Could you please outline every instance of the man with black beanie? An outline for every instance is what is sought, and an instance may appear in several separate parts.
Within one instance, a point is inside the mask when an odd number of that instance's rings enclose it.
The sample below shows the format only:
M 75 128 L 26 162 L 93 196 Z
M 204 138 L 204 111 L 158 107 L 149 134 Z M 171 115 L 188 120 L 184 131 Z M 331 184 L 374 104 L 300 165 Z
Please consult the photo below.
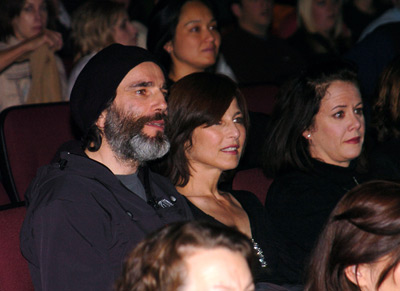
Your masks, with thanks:
M 167 105 L 165 99 L 165 73 L 153 55 L 144 49 L 114 44 L 101 51 L 90 60 L 77 79 L 71 94 L 71 112 L 74 120 L 82 132 L 82 151 L 75 153 L 62 151 L 59 162 L 41 168 L 25 195 L 28 205 L 27 215 L 21 230 L 21 251 L 28 262 L 35 290 L 112 290 L 114 282 L 121 272 L 124 259 L 131 249 L 149 233 L 171 222 L 193 219 L 185 201 L 167 179 L 148 170 L 144 162 L 162 157 L 169 149 L 169 143 L 164 134 L 164 124 Z

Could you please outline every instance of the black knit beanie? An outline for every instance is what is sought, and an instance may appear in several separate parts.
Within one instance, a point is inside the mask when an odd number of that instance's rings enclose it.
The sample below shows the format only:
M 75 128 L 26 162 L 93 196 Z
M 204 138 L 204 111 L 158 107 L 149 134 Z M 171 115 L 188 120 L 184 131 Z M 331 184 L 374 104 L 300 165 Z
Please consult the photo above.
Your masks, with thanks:
M 165 72 L 161 65 L 153 54 L 143 48 L 132 46 L 125 46 L 118 44 L 112 44 L 99 52 L 90 59 L 79 75 L 75 83 L 71 93 L 70 104 L 72 117 L 85 137 L 92 125 L 96 122 L 102 111 L 106 109 L 107 104 L 115 98 L 116 94 L 116 90 L 122 80 L 132 68 L 144 62 L 153 62 L 160 66 L 165 76 Z

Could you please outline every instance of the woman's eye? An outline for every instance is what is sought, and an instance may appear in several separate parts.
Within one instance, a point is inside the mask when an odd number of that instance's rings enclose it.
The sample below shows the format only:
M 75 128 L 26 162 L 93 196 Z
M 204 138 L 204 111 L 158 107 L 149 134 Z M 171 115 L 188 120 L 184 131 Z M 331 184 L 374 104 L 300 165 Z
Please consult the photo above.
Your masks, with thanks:
M 200 27 L 196 26 L 194 28 L 193 26 L 190 30 L 190 32 L 196 32 L 200 31 Z
M 33 10 L 33 6 L 32 5 L 28 5 L 26 6 L 22 9 L 26 12 L 32 12 Z
M 218 30 L 218 28 L 217 24 L 214 24 L 210 26 L 209 29 L 212 30 Z
M 340 112 L 336 112 L 334 115 L 335 118 L 340 118 L 344 117 L 344 112 L 342 111 L 338 111 Z
M 357 108 L 354 110 L 355 114 L 360 115 L 360 116 L 363 115 L 363 108 Z
M 236 117 L 233 121 L 236 123 L 243 124 L 244 122 L 244 121 L 243 117 Z

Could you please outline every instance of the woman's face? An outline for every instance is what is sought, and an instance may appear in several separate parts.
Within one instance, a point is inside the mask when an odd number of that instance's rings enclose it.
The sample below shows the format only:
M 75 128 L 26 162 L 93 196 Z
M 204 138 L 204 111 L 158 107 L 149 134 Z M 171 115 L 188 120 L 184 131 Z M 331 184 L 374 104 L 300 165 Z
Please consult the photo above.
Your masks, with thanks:
M 324 35 L 329 34 L 334 27 L 338 19 L 341 5 L 339 0 L 312 0 L 312 12 L 311 16 L 314 21 L 314 24 L 316 31 Z
M 322 98 L 319 111 L 315 116 L 314 123 L 311 127 L 302 134 L 309 142 L 309 147 L 310 153 L 313 158 L 321 160 L 326 163 L 339 166 L 346 167 L 349 165 L 350 161 L 359 156 L 361 152 L 364 139 L 365 126 L 363 112 L 363 106 L 359 91 L 357 87 L 351 83 L 340 81 L 334 81 L 328 88 L 324 97 Z
M 210 9 L 201 2 L 197 1 L 190 1 L 183 5 L 175 32 L 174 39 L 167 43 L 163 48 L 170 54 L 172 61 L 172 66 L 176 69 L 192 72 L 204 71 L 208 67 L 214 64 L 216 61 L 220 45 L 220 35 L 217 29 L 217 23 Z
M 190 166 L 196 171 L 205 169 L 216 169 L 219 171 L 223 171 L 236 168 L 238 164 L 243 148 L 246 136 L 246 131 L 243 122 L 243 115 L 238 106 L 236 97 L 231 103 L 228 109 L 223 116 L 219 123 L 208 127 L 202 126 L 197 127 L 193 132 L 192 139 L 192 147 L 187 150 L 186 153 Z
M 245 258 L 238 252 L 234 252 L 225 248 L 220 247 L 218 248 L 210 249 L 198 248 L 191 250 L 188 254 L 184 256 L 184 260 L 187 271 L 187 275 L 183 284 L 180 289 L 184 291 L 203 290 L 208 290 L 221 291 L 225 290 L 238 291 L 254 291 L 254 286 L 251 273 Z
M 116 24 L 112 29 L 112 33 L 113 37 L 115 43 L 118 43 L 123 45 L 136 46 L 137 42 L 137 35 L 138 31 L 137 30 L 132 24 L 129 20 L 128 14 L 124 13 L 119 18 Z
M 26 0 L 19 15 L 12 20 L 12 24 L 15 37 L 19 40 L 23 40 L 34 37 L 42 32 L 46 28 L 47 24 L 47 19 L 48 15 L 47 10 L 47 5 L 44 0 Z

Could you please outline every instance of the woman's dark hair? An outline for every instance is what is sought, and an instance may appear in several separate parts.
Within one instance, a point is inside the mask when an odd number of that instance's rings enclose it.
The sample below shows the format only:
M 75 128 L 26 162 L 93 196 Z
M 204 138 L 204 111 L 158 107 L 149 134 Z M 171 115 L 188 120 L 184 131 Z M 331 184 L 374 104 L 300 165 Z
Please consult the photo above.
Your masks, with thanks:
M 319 110 L 321 101 L 325 95 L 328 88 L 333 81 L 342 81 L 352 83 L 358 88 L 358 84 L 356 72 L 351 65 L 347 63 L 336 62 L 322 64 L 311 67 L 301 75 L 282 87 L 277 99 L 271 119 L 271 124 L 264 147 L 263 166 L 267 176 L 273 177 L 280 173 L 290 169 L 298 169 L 306 171 L 312 167 L 308 141 L 303 136 L 303 132 L 313 126 L 315 117 Z
M 338 291 L 361 290 L 358 286 L 348 279 L 345 273 L 346 267 L 355 266 L 355 271 L 360 264 L 370 264 L 388 255 L 388 262 L 379 275 L 376 285 L 377 291 L 382 283 L 398 265 L 400 257 L 400 184 L 396 182 L 380 181 L 372 181 L 356 187 L 344 196 L 333 211 L 313 253 L 308 273 L 308 278 L 305 291 Z
M 380 141 L 384 141 L 390 137 L 398 138 L 400 135 L 400 56 L 397 56 L 385 69 L 381 75 L 379 84 L 378 95 L 373 107 L 373 126 L 376 130 L 378 139 Z
M 0 3 L 0 41 L 7 42 L 10 36 L 14 36 L 14 32 L 13 28 L 12 23 L 15 17 L 19 16 L 21 12 L 26 0 L 2 0 Z M 47 8 L 48 19 L 47 20 L 47 28 L 54 29 L 55 25 L 55 16 L 56 18 L 55 8 L 51 0 L 45 0 Z
M 193 221 L 191 222 L 181 222 L 169 225 L 157 232 L 150 235 L 137 246 L 129 256 L 124 264 L 123 273 L 117 282 L 116 287 L 116 291 L 127 291 L 132 290 L 139 291 L 156 290 L 173 291 L 178 290 L 183 283 L 187 273 L 184 260 L 185 255 L 191 250 L 198 248 L 208 249 L 223 248 L 240 253 L 245 259 L 250 269 L 254 266 L 254 255 L 251 243 L 247 237 L 235 229 L 219 224 L 215 224 L 203 221 Z
M 192 2 L 196 1 L 202 3 L 210 9 L 214 16 L 216 16 L 216 11 L 214 6 L 211 1 L 207 0 L 160 0 L 156 5 L 151 13 L 148 27 L 147 40 L 147 49 L 156 55 L 168 73 L 170 71 L 171 63 L 171 58 L 164 48 L 166 43 L 174 38 L 182 7 L 188 2 Z
M 246 101 L 236 85 L 236 83 L 226 76 L 218 74 L 203 72 L 188 75 L 181 79 L 171 87 L 170 94 L 168 100 L 168 126 L 166 132 L 171 144 L 170 152 L 167 156 L 167 169 L 165 175 L 169 176 L 174 185 L 185 186 L 189 180 L 190 172 L 188 161 L 186 156 L 186 152 L 192 145 L 192 135 L 194 130 L 198 127 L 203 125 L 210 126 L 219 122 L 229 107 L 232 101 L 236 98 L 238 106 L 243 115 L 243 122 L 247 132 L 249 124 Z

